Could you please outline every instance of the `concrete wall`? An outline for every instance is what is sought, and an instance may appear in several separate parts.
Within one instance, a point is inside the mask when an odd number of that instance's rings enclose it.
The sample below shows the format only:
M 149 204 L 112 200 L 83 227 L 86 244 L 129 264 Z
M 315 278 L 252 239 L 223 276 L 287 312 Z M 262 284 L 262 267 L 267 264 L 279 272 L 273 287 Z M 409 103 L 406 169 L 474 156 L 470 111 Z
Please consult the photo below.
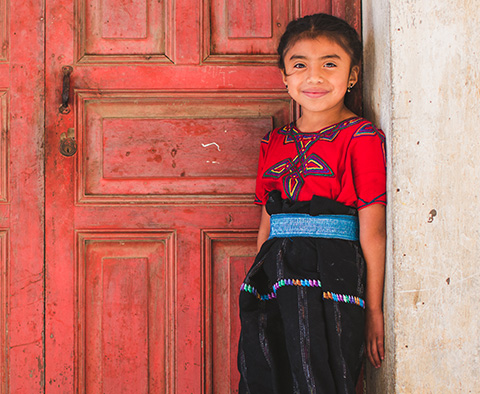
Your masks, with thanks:
M 480 6 L 472 0 L 363 0 L 363 16 L 365 55 L 364 77 L 366 117 L 374 121 L 386 132 L 388 141 L 388 228 L 389 232 L 385 302 L 387 348 L 387 360 L 379 371 L 369 370 L 367 374 L 367 393 L 480 393 L 480 199 L 480 46 Z

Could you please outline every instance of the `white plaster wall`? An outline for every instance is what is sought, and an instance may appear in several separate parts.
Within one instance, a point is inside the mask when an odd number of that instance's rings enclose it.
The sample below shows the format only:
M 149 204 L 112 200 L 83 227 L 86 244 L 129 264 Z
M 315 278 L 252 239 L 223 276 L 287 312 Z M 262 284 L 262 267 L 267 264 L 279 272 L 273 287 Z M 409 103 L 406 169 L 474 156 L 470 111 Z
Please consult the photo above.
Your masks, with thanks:
M 480 136 L 477 130 L 480 123 L 480 27 L 480 8 L 478 2 L 471 0 L 363 0 L 365 57 L 365 113 L 385 130 L 388 138 L 389 190 L 389 250 L 387 260 L 387 285 L 385 303 L 387 323 L 387 361 L 380 371 L 368 371 L 369 393 L 480 393 L 480 295 Z

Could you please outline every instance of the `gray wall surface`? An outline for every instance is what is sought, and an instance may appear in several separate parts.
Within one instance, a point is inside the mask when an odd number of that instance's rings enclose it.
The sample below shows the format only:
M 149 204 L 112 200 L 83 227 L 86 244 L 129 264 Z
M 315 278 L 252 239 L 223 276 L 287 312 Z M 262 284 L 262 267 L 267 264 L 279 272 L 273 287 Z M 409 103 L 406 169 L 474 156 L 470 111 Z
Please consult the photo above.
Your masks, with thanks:
M 480 126 L 480 7 L 478 2 L 465 0 L 363 0 L 363 16 L 365 115 L 383 129 L 387 135 L 388 177 L 388 243 L 385 304 L 387 358 L 379 371 L 367 370 L 367 393 L 480 393 L 479 353 L 480 349 L 480 199 L 480 138 L 478 130 Z

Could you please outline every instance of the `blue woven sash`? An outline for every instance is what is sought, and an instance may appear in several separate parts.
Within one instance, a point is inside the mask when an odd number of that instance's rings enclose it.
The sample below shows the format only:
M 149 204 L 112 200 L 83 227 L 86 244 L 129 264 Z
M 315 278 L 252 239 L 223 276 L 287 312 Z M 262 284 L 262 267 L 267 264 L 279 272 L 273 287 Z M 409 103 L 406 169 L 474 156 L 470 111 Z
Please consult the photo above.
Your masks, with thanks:
M 307 214 L 273 214 L 270 219 L 270 234 L 269 238 L 279 237 L 283 238 L 294 237 L 314 237 L 340 239 L 353 241 L 357 241 L 359 232 L 358 223 L 358 218 L 353 216 L 345 215 L 327 215 L 311 216 Z

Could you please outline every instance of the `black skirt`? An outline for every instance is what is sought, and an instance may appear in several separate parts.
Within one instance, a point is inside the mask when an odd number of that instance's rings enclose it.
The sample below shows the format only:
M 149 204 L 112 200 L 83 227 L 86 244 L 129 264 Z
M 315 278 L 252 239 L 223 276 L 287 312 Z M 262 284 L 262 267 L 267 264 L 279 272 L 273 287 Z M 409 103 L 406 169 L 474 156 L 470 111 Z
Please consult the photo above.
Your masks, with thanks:
M 241 377 L 238 393 L 263 394 L 323 393 L 328 394 L 355 393 L 355 386 L 362 364 L 364 348 L 364 300 L 366 267 L 362 252 L 358 241 L 305 237 L 273 238 L 264 243 L 244 281 L 240 297 L 241 334 L 239 343 L 238 364 Z M 315 216 L 322 214 L 357 215 L 355 209 L 326 198 L 316 196 L 309 202 L 296 202 L 282 200 L 278 192 L 272 192 L 266 207 L 269 214 L 284 213 L 305 213 Z

